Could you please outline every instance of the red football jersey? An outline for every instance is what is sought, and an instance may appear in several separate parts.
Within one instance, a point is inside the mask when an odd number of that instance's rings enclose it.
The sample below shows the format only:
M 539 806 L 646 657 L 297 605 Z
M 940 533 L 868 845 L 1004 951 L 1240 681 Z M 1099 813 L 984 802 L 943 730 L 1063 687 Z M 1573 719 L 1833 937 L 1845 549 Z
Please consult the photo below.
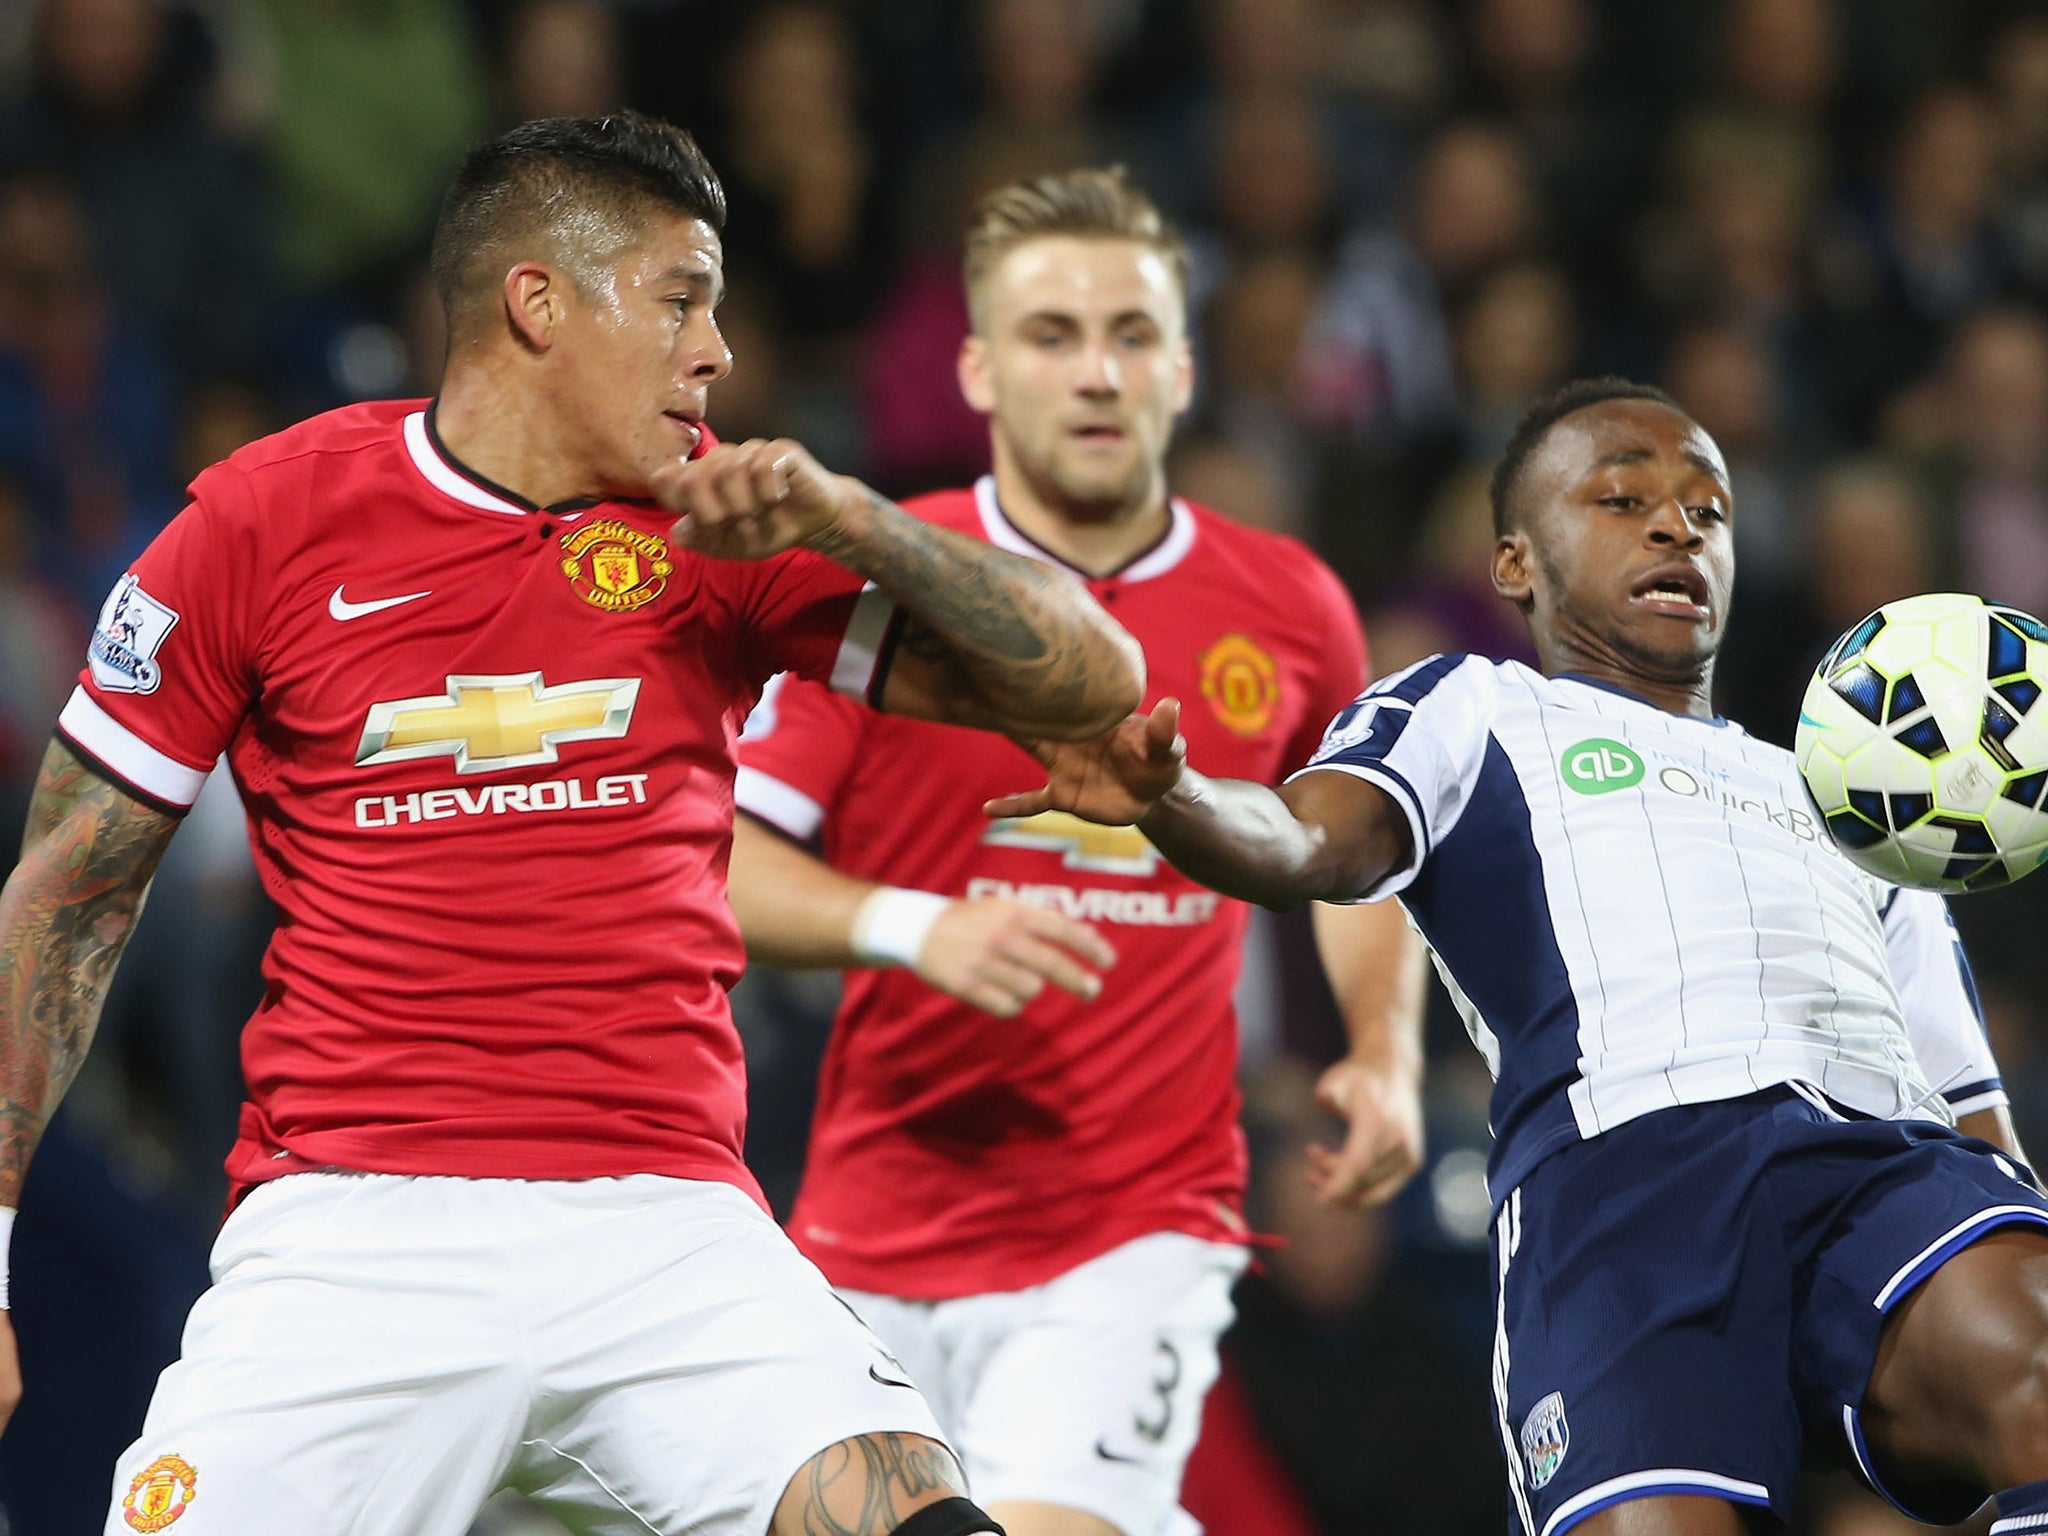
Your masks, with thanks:
M 744 960 L 725 894 L 736 732 L 766 679 L 780 669 L 864 691 L 888 605 L 850 573 L 806 551 L 755 564 L 709 560 L 667 542 L 672 515 L 649 503 L 583 503 L 540 510 L 467 472 L 439 446 L 423 401 L 344 408 L 252 445 L 198 477 L 188 505 L 108 598 L 60 734 L 136 795 L 173 810 L 187 806 L 224 751 L 249 813 L 256 862 L 279 919 L 265 963 L 267 994 L 242 1036 L 248 1099 L 228 1168 L 238 1187 L 306 1167 L 437 1175 L 572 1178 L 655 1172 L 756 1187 L 742 1164 L 743 1062 L 726 995 Z
M 1134 1237 L 1162 1229 L 1240 1241 L 1245 1159 L 1236 1117 L 1234 988 L 1247 909 L 1179 875 L 1135 828 L 1100 828 L 1059 812 L 990 823 L 983 801 L 1043 781 L 1035 762 L 1000 736 L 886 716 L 797 680 L 774 684 L 742 737 L 739 806 L 800 841 L 819 835 L 827 862 L 852 875 L 956 896 L 1011 895 L 1096 924 L 1120 955 L 1093 1003 L 1049 988 L 1009 1022 L 960 1005 L 901 968 L 850 971 L 823 1069 L 807 1170 L 790 1226 L 797 1243 L 837 1285 L 931 1300 L 1033 1286 Z M 1144 645 L 1151 697 L 1179 696 L 1192 758 L 1210 772 L 1274 783 L 1309 760 L 1327 724 L 1365 685 L 1365 645 L 1352 603 L 1334 574 L 1301 545 L 1176 500 L 1164 541 L 1089 589 Z M 946 492 L 909 504 L 918 515 L 1040 559 L 1054 560 L 1006 521 L 987 478 L 973 491 Z

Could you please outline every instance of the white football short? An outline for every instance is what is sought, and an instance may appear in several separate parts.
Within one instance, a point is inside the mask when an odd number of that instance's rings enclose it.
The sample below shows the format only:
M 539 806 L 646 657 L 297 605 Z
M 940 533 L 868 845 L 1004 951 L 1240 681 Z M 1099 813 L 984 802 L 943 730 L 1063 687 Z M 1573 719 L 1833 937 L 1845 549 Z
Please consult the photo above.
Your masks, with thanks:
M 175 1530 L 175 1536 L 461 1536 L 495 1489 L 514 1487 L 589 1536 L 762 1536 L 791 1477 L 820 1449 L 860 1434 L 893 1431 L 940 1437 L 932 1414 L 887 1353 L 758 1207 L 732 1186 L 647 1175 L 560 1183 L 308 1172 L 258 1187 L 225 1223 L 212 1256 L 214 1283 L 192 1309 L 180 1359 L 161 1375 L 141 1436 L 118 1462 L 105 1536 Z
M 1203 1400 L 1219 1373 L 1218 1341 L 1235 1316 L 1230 1291 L 1248 1261 L 1245 1249 L 1171 1232 L 1136 1239 L 1034 1288 L 929 1303 L 850 1290 L 842 1293 L 919 1383 L 964 1463 L 974 1499 L 985 1508 L 1010 1500 L 1057 1504 L 1095 1514 L 1127 1536 L 1199 1536 L 1202 1527 L 1178 1506 L 1182 1476 L 1199 1431 Z

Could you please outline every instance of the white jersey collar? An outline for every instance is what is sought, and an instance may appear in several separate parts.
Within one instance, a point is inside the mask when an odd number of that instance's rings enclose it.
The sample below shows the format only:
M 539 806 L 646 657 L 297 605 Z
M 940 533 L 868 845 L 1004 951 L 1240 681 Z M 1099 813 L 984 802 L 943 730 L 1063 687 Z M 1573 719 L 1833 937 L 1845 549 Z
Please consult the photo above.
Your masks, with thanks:
M 484 511 L 520 516 L 545 511 L 572 522 L 597 502 L 585 498 L 551 507 L 540 507 L 486 480 L 454 459 L 440 443 L 427 411 L 410 413 L 403 421 L 403 438 L 411 463 L 434 488 L 462 504 Z
M 1060 566 L 1090 580 L 1144 581 L 1165 574 L 1180 563 L 1194 546 L 1198 530 L 1195 516 L 1178 497 L 1169 499 L 1170 522 L 1166 534 L 1123 566 L 1099 576 L 1082 571 L 1017 528 L 1001 509 L 992 475 L 985 475 L 976 481 L 973 492 L 987 542 L 1004 550 Z

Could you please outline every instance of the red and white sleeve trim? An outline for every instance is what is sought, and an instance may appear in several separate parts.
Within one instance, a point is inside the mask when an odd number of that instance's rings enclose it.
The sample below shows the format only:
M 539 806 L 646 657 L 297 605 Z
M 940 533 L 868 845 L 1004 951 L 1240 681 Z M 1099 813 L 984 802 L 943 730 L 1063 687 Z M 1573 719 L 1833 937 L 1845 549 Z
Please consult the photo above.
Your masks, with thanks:
M 170 807 L 187 808 L 196 800 L 212 768 L 193 768 L 151 746 L 105 711 L 82 687 L 77 687 L 59 717 L 58 729 L 66 738 L 118 778 L 148 798 Z
M 870 582 L 862 589 L 846 629 L 831 675 L 830 686 L 837 693 L 865 701 L 873 681 L 888 630 L 897 610 L 894 600 Z
M 824 818 L 824 808 L 813 798 L 760 770 L 744 766 L 738 769 L 735 781 L 735 803 L 738 809 L 765 822 L 798 841 L 807 841 L 816 834 Z

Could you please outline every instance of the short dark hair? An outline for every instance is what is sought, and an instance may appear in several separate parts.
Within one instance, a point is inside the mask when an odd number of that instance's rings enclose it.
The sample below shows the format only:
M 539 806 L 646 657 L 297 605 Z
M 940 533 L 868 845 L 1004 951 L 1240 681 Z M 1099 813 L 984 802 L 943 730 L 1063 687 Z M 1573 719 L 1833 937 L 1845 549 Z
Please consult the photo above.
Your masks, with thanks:
M 1523 472 L 1553 426 L 1568 416 L 1589 407 L 1616 400 L 1646 400 L 1685 414 L 1673 397 L 1653 386 L 1613 375 L 1572 380 L 1535 402 L 1518 422 L 1493 473 L 1489 487 L 1495 536 L 1506 535 L 1518 522 L 1516 504 Z
M 567 267 L 580 284 L 641 237 L 650 213 L 667 212 L 723 229 L 727 203 L 721 182 L 689 132 L 629 109 L 601 116 L 531 120 L 469 150 L 444 197 L 432 247 L 431 275 L 452 327 L 462 307 L 481 296 L 485 271 L 526 254 L 549 254 Z

